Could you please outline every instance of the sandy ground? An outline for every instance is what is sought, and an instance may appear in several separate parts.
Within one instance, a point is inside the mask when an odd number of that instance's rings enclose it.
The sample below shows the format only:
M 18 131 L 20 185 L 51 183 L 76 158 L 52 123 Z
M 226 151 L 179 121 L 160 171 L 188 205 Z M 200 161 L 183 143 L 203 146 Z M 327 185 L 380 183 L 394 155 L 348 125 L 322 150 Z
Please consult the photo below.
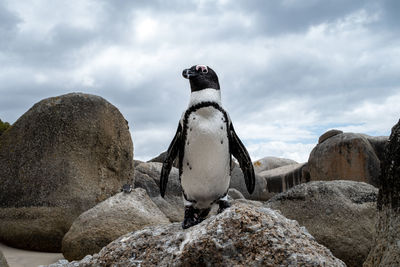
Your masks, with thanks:
M 63 255 L 60 253 L 54 253 L 40 252 L 23 250 L 10 247 L 0 243 L 0 249 L 3 253 L 10 267 L 36 267 L 40 265 L 45 265 L 53 263 L 59 260 L 59 259 L 63 259 Z

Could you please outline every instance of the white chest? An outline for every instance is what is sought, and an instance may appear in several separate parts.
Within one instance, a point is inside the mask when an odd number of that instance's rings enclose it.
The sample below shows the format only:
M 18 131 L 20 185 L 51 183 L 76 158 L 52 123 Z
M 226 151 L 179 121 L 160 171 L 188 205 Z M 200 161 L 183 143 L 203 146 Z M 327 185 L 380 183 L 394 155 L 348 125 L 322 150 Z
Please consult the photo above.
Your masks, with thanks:
M 187 125 L 187 132 L 182 165 L 182 174 L 181 178 L 182 186 L 188 198 L 201 202 L 206 206 L 206 202 L 215 200 L 226 192 L 228 188 L 230 180 L 230 162 L 229 145 L 227 133 L 226 119 L 221 111 L 212 107 L 204 107 L 190 114 Z
M 194 153 L 209 154 L 210 151 L 218 151 L 228 146 L 227 140 L 228 141 L 226 125 L 226 121 L 223 113 L 213 107 L 203 107 L 195 112 L 191 113 L 188 119 L 188 124 L 185 148 L 190 153 Z

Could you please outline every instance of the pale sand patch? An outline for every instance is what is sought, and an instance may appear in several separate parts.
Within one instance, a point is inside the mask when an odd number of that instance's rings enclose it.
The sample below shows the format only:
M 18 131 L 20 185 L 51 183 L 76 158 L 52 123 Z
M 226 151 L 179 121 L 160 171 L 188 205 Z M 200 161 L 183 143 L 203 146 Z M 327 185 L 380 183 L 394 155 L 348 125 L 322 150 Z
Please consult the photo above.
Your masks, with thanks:
M 61 253 L 54 253 L 42 252 L 23 250 L 10 247 L 0 243 L 0 249 L 3 253 L 10 267 L 36 267 L 40 265 L 46 265 L 54 263 L 60 259 L 65 259 Z

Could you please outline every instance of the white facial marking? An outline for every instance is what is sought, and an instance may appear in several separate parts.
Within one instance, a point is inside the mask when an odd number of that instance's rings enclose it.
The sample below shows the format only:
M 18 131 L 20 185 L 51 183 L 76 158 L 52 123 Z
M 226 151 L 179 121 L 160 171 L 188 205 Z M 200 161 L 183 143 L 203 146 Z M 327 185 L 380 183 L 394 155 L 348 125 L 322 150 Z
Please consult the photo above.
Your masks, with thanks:
M 192 92 L 190 98 L 189 106 L 191 106 L 197 104 L 201 102 L 209 101 L 219 103 L 217 104 L 221 104 L 221 95 L 220 90 L 217 90 L 209 88 L 210 89 L 204 89 L 200 91 Z
M 208 69 L 207 66 L 203 65 L 197 65 L 196 67 L 196 71 L 200 69 L 202 69 L 200 70 L 204 73 L 208 73 Z

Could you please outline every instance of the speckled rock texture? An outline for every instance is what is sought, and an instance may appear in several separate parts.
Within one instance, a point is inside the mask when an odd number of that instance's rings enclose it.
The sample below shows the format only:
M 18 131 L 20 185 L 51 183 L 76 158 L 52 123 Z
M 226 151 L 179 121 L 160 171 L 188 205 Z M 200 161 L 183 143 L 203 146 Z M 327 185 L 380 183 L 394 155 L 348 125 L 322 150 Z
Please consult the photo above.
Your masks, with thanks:
M 351 133 L 340 133 L 329 138 L 318 144 L 312 151 L 309 157 L 307 168 L 308 173 L 309 172 L 311 181 L 316 181 L 323 180 L 327 181 L 336 180 L 350 180 L 368 183 L 377 186 L 380 169 L 380 160 L 374 148 L 369 141 L 366 135 Z
M 168 217 L 171 222 L 178 222 L 183 221 L 184 213 L 184 209 L 182 193 L 179 177 L 179 173 L 178 169 L 173 167 L 170 173 L 165 196 L 164 198 L 161 197 L 159 189 L 159 185 L 162 165 L 162 163 L 152 162 L 148 162 L 144 163 L 141 163 L 135 167 L 135 188 L 141 188 L 145 189 L 150 197 L 163 213 Z
M 318 181 L 299 185 L 294 187 L 288 191 L 277 195 L 267 202 L 268 207 L 279 210 L 283 215 L 290 219 L 297 220 L 301 226 L 305 226 L 320 244 L 324 245 L 330 249 L 334 255 L 342 260 L 349 266 L 361 266 L 368 254 L 370 250 L 374 232 L 374 227 L 376 220 L 376 202 L 378 193 L 378 189 L 366 183 L 350 181 Z
M 13 124 L 0 138 L 0 240 L 9 245 L 25 249 L 58 252 L 60 251 L 62 238 L 69 228 L 75 218 L 85 211 L 118 192 L 123 184 L 133 179 L 133 146 L 127 122 L 117 108 L 99 96 L 77 93 L 73 93 L 43 100 L 36 104 Z
M 79 260 L 89 254 L 93 254 L 99 252 L 103 247 L 124 234 L 144 228 L 146 226 L 164 224 L 169 224 L 170 222 L 166 216 L 162 213 L 149 197 L 144 189 L 138 188 L 129 193 L 119 193 L 112 197 L 96 205 L 96 206 L 80 215 L 74 222 L 62 241 L 62 252 L 65 258 L 69 260 Z
M 343 262 L 333 256 L 329 250 L 316 242 L 314 238 L 304 229 L 300 227 L 296 221 L 288 220 L 277 212 L 264 207 L 256 207 L 238 202 L 217 216 L 213 216 L 200 224 L 183 231 L 179 223 L 146 228 L 123 236 L 111 243 L 97 254 L 85 257 L 82 261 L 69 263 L 59 262 L 50 266 L 147 266 L 345 266 Z
M 255 173 L 259 173 L 263 171 L 269 170 L 284 166 L 293 164 L 297 164 L 297 162 L 293 160 L 289 159 L 274 157 L 265 157 L 260 159 L 253 162 L 254 169 Z
M 379 181 L 378 212 L 378 221 L 376 225 L 376 235 L 371 252 L 369 254 L 364 266 L 400 266 L 400 120 L 392 129 L 391 135 L 385 149 L 384 159 L 382 165 L 382 172 Z

